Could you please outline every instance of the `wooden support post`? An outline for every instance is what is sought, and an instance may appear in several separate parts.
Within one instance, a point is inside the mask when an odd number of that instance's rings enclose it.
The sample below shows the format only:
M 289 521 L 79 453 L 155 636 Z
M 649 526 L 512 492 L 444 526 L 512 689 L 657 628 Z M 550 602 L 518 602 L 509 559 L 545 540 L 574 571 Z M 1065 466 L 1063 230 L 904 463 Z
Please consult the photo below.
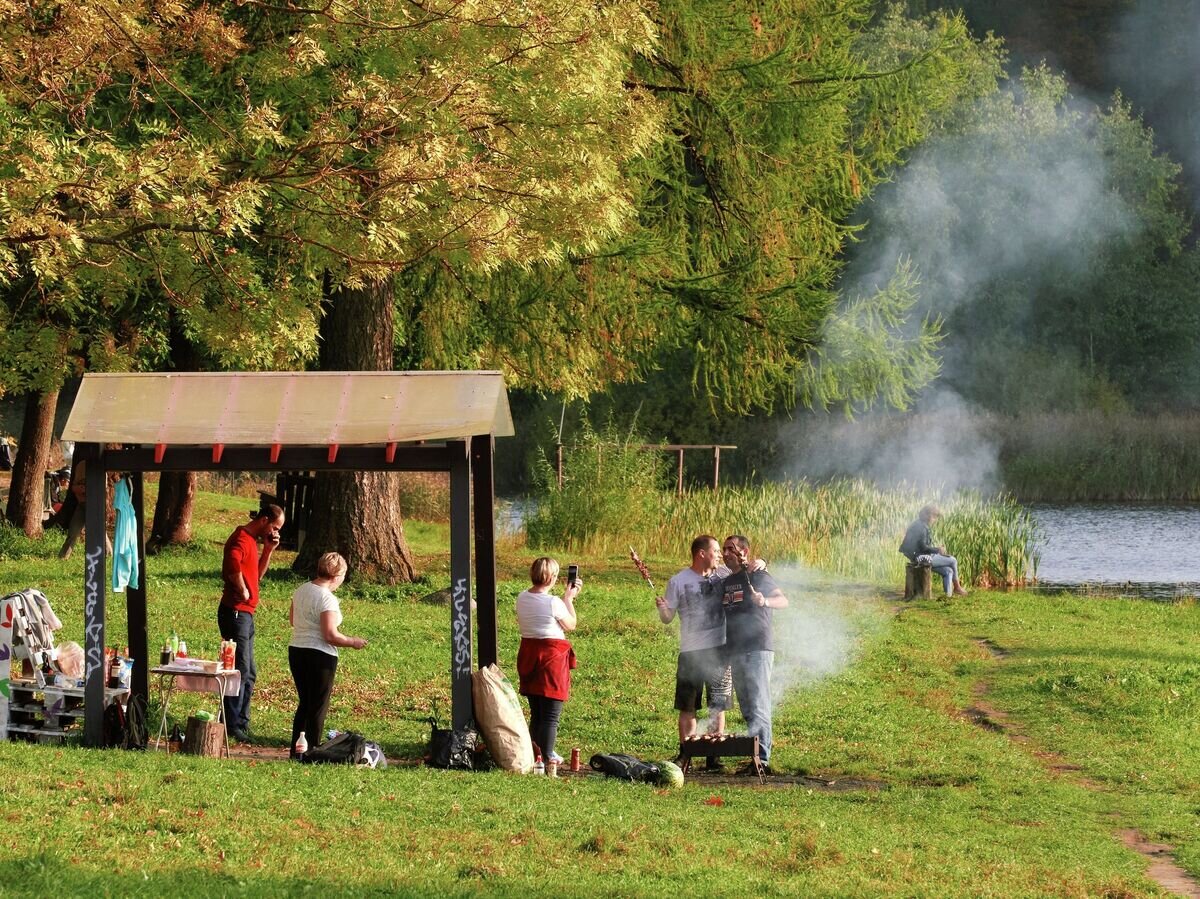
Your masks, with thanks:
M 471 472 L 473 487 L 473 516 L 474 520 L 478 666 L 481 668 L 498 661 L 498 642 L 494 505 L 494 471 L 493 467 L 494 439 L 491 435 L 478 435 L 471 438 Z
M 717 490 L 719 483 L 720 453 L 720 446 L 714 446 L 713 477 L 713 491 Z
M 470 462 L 466 443 L 462 441 L 446 442 L 451 454 L 450 475 L 450 495 L 451 663 L 452 728 L 458 730 L 466 727 L 473 718 L 472 688 L 471 581 L 471 507 Z
M 105 708 L 105 684 L 108 674 L 105 663 L 106 571 L 106 513 L 107 509 L 106 470 L 103 449 L 99 443 L 80 444 L 76 451 L 82 461 L 86 461 L 85 558 L 84 574 L 85 630 L 85 700 L 84 743 L 92 748 L 103 745 L 103 719 Z
M 561 491 L 563 484 L 563 445 L 559 442 L 556 446 L 556 464 L 557 486 Z
M 139 696 L 148 703 L 149 687 L 148 674 L 150 663 L 147 616 L 144 508 L 144 492 L 143 475 L 140 471 L 129 474 L 131 482 L 131 497 L 135 515 L 137 564 L 139 574 L 137 587 L 127 586 L 127 624 L 129 649 L 134 662 L 131 681 L 131 696 Z
M 678 459 L 677 470 L 677 495 L 683 496 L 684 470 L 684 451 L 681 447 L 677 452 Z

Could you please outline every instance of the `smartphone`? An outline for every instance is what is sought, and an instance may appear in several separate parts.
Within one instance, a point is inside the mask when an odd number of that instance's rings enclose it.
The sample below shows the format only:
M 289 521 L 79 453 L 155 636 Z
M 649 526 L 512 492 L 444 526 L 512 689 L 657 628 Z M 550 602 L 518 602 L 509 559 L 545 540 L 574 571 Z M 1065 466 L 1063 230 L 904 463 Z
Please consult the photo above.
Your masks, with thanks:
M 578 582 L 579 576 L 579 568 L 578 564 L 569 564 L 567 571 L 567 582 L 568 586 L 573 586 Z

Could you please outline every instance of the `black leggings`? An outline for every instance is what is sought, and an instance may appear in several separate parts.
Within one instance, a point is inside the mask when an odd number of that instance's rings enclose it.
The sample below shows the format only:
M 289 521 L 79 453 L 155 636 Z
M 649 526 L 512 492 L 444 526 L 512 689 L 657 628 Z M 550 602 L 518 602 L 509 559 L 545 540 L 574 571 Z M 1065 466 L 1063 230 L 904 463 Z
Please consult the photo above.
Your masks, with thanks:
M 338 657 L 317 649 L 288 647 L 289 665 L 298 695 L 298 705 L 293 721 L 291 748 L 291 756 L 295 757 L 295 744 L 301 731 L 305 732 L 308 745 L 313 748 L 324 741 L 324 722 L 328 709 L 338 663 Z
M 540 751 L 545 762 L 549 762 L 554 751 L 559 723 L 564 701 L 539 696 L 529 695 L 527 698 L 531 709 L 530 736 Z

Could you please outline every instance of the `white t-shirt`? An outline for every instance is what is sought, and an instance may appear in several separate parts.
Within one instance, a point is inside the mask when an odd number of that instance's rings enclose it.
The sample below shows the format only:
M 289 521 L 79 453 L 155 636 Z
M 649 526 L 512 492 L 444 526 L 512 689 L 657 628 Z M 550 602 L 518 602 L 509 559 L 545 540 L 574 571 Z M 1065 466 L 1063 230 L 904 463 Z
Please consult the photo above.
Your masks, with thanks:
M 334 623 L 339 628 L 343 619 L 338 598 L 328 589 L 309 581 L 297 588 L 292 597 L 293 632 L 289 646 L 300 648 L 312 648 L 337 656 L 338 648 L 324 639 L 321 624 L 321 615 L 325 612 L 335 612 Z
M 556 639 L 566 639 L 565 633 L 557 620 L 567 618 L 569 614 L 567 607 L 561 598 L 556 595 L 548 593 L 537 593 L 527 590 L 519 594 L 516 601 L 516 610 L 521 637 L 535 639 L 549 638 Z
M 669 580 L 665 595 L 667 607 L 678 612 L 680 623 L 680 653 L 719 647 L 725 644 L 725 619 L 722 598 L 717 589 L 723 576 L 716 572 L 706 577 L 687 567 Z

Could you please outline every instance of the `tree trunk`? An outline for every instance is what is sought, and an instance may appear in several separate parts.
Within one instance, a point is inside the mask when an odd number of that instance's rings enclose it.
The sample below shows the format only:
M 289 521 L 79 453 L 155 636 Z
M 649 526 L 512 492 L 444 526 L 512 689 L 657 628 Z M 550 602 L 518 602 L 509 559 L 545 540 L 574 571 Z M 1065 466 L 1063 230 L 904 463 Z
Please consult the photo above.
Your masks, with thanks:
M 150 537 L 146 547 L 147 554 L 155 554 L 166 545 L 189 543 L 192 538 L 191 519 L 197 483 L 197 474 L 192 471 L 167 471 L 160 474 L 159 485 Z
M 197 483 L 196 472 L 161 472 L 150 537 L 146 547 L 147 554 L 156 554 L 163 546 L 189 543 L 192 538 L 191 520 Z M 186 336 L 176 313 L 172 310 L 170 320 L 170 362 L 172 372 L 201 371 L 201 360 L 196 347 Z
M 330 473 L 317 472 L 313 490 L 313 514 L 307 524 L 306 537 L 293 565 L 293 571 L 311 577 L 320 554 L 335 550 L 347 559 L 350 572 L 375 581 L 390 583 L 413 581 L 414 572 L 403 528 L 397 475 L 383 472 Z M 320 369 L 324 371 L 391 371 L 394 350 L 393 329 L 394 288 L 390 280 L 351 290 L 327 291 L 320 331 Z
M 24 419 L 12 476 L 6 511 L 7 520 L 20 527 L 27 536 L 36 537 L 42 535 L 44 479 L 49 463 L 50 448 L 59 391 L 54 391 L 27 394 Z

